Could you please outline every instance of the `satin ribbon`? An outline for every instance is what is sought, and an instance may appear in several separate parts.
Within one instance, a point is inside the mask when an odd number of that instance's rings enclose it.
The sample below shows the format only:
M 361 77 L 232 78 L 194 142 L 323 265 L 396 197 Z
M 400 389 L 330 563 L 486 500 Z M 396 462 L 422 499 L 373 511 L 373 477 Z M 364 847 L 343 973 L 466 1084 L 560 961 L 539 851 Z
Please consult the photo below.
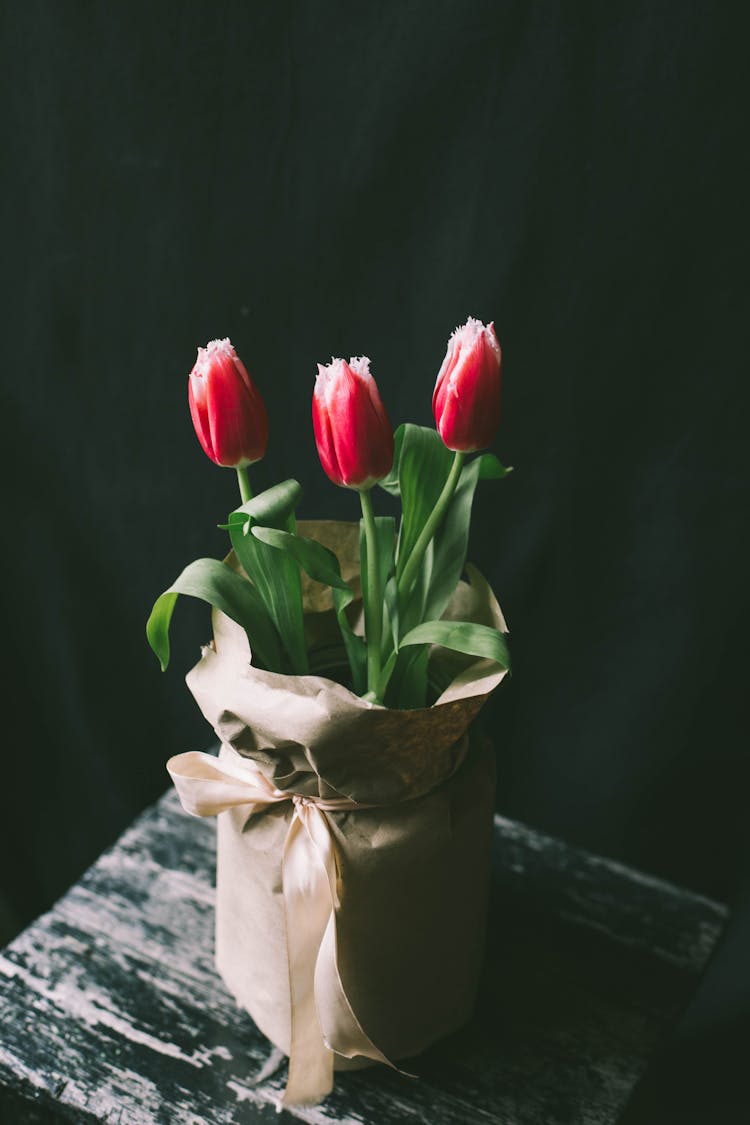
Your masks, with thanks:
M 251 762 L 225 747 L 221 759 L 202 752 L 186 752 L 171 758 L 166 766 L 186 812 L 201 817 L 212 816 L 236 806 L 253 805 L 250 815 L 267 805 L 289 800 L 293 807 L 283 849 L 282 877 L 291 1001 L 291 1032 L 288 1079 L 281 1105 L 316 1104 L 333 1089 L 334 1053 L 349 1058 L 359 1055 L 395 1068 L 364 1032 L 345 993 L 337 965 L 336 913 L 339 903 L 335 848 L 327 813 L 369 808 L 347 798 L 324 799 L 278 790 Z

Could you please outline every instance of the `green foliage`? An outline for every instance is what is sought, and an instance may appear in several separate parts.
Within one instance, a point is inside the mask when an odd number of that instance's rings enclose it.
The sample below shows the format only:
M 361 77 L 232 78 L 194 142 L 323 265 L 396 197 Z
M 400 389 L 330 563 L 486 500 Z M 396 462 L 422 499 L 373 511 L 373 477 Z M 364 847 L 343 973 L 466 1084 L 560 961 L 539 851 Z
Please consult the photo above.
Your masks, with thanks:
M 483 454 L 464 464 L 455 490 L 428 546 L 406 597 L 397 598 L 395 581 L 386 586 L 385 600 L 393 630 L 395 623 L 395 651 L 384 666 L 381 687 L 389 706 L 406 707 L 422 706 L 427 695 L 428 677 L 426 647 L 421 654 L 411 650 L 417 641 L 404 642 L 424 622 L 438 622 L 453 594 L 466 564 L 473 500 L 479 480 L 500 480 L 513 470 L 503 467 L 493 454 Z M 454 463 L 454 456 L 445 446 L 435 430 L 406 423 L 396 430 L 394 462 L 391 472 L 380 484 L 388 493 L 401 499 L 402 515 L 396 546 L 396 578 L 401 576 L 423 530 L 441 496 Z M 507 646 L 503 640 L 502 645 L 507 657 Z
M 426 589 L 420 620 L 437 620 L 445 610 L 465 567 L 468 546 L 473 499 L 478 482 L 487 479 L 501 479 L 513 470 L 504 468 L 494 455 L 486 454 L 464 465 L 459 482 L 443 521 L 435 534 L 431 556 L 426 562 L 424 578 Z
M 504 635 L 497 629 L 478 623 L 437 620 L 425 622 L 411 630 L 401 641 L 401 648 L 428 644 L 436 644 L 448 649 L 467 655 L 491 659 L 509 672 L 511 665 L 507 644 Z
M 219 609 L 245 629 L 255 658 L 268 669 L 277 669 L 281 659 L 278 634 L 262 600 L 254 587 L 224 563 L 210 558 L 203 558 L 190 563 L 170 587 L 156 601 L 146 626 L 148 641 L 159 660 L 163 671 L 167 668 L 170 657 L 169 628 L 175 604 L 180 594 L 198 598 Z
M 400 497 L 399 469 L 402 447 L 408 424 L 403 424 L 398 427 L 394 433 L 394 456 L 391 470 L 387 476 L 378 482 L 380 488 L 396 498 Z
M 280 560 L 274 551 L 250 535 L 250 529 L 256 525 L 293 527 L 295 508 L 302 496 L 301 486 L 294 480 L 287 480 L 254 497 L 231 514 L 226 525 L 237 557 L 250 582 L 216 559 L 201 559 L 189 565 L 155 604 L 147 625 L 147 637 L 164 670 L 170 661 L 169 628 L 178 594 L 186 594 L 201 599 L 225 613 L 245 629 L 255 659 L 269 670 L 304 674 L 308 669 L 303 627 L 300 573 L 293 560 Z
M 284 657 L 282 670 L 295 674 L 306 674 L 309 669 L 304 634 L 302 597 L 299 568 L 294 558 L 283 552 L 280 556 L 274 548 L 249 531 L 259 528 L 291 531 L 294 526 L 294 509 L 303 494 L 300 485 L 294 480 L 288 480 L 251 499 L 231 514 L 227 527 L 235 553 L 243 569 L 258 590 L 281 639 Z
M 383 605 L 383 636 L 382 655 L 387 659 L 394 645 L 394 633 L 391 618 L 396 609 L 391 595 L 385 593 L 389 586 L 394 575 L 396 530 L 394 517 L 375 517 L 375 522 L 377 538 L 380 581 L 384 592 Z M 361 582 L 363 591 L 368 588 L 368 567 L 366 537 L 364 523 L 361 519 L 359 541 Z M 366 634 L 368 629 L 368 608 L 365 603 L 365 628 Z
M 509 473 L 492 454 L 480 455 L 465 463 L 445 447 L 436 431 L 406 423 L 396 431 L 393 469 L 379 486 L 402 502 L 402 515 L 397 532 L 393 517 L 375 517 L 383 617 L 379 683 L 369 696 L 395 708 L 423 707 L 428 701 L 428 665 L 431 646 L 437 645 L 469 656 L 487 658 L 510 670 L 510 657 L 503 633 L 482 624 L 441 620 L 465 568 L 474 495 L 480 480 L 500 480 Z M 316 541 L 297 534 L 294 514 L 303 492 L 297 480 L 286 480 L 251 499 L 231 513 L 225 526 L 247 579 L 222 562 L 203 558 L 189 565 L 156 602 L 147 625 L 147 637 L 164 670 L 169 662 L 169 626 L 179 594 L 200 598 L 228 615 L 246 630 L 255 661 L 272 670 L 304 675 L 311 669 L 305 642 L 300 571 L 331 589 L 342 641 L 316 654 L 315 671 L 338 669 L 345 655 L 351 668 L 353 690 L 362 696 L 367 688 L 367 652 L 365 640 L 353 631 L 349 615 L 354 593 L 342 576 L 337 555 Z M 360 524 L 360 563 L 363 591 L 369 590 L 366 536 Z M 366 629 L 371 607 L 365 604 Z
M 402 507 L 402 517 L 399 532 L 397 555 L 397 576 L 400 576 L 423 527 L 435 507 L 451 469 L 453 455 L 444 445 L 436 431 L 410 424 L 398 428 L 404 432 L 399 441 L 398 481 Z
M 366 651 L 363 637 L 354 634 L 345 611 L 354 598 L 351 589 L 341 576 L 339 561 L 334 553 L 316 541 L 296 534 L 267 527 L 254 526 L 251 535 L 273 550 L 284 553 L 302 567 L 311 579 L 332 588 L 334 605 L 344 645 L 352 672 L 354 691 L 360 694 L 366 689 Z

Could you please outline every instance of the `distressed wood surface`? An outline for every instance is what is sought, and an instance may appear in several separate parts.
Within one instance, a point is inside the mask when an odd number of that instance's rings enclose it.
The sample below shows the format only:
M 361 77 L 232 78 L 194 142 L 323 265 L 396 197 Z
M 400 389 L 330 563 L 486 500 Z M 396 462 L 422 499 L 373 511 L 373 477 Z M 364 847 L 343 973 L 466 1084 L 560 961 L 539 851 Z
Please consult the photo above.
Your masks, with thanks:
M 171 791 L 137 821 L 52 910 L 21 934 L 0 956 L 0 1122 L 5 1125 L 105 1122 L 118 1125 L 220 1125 L 301 1120 L 317 1125 L 384 1125 L 424 1121 L 432 1125 L 611 1125 L 651 1052 L 688 996 L 726 918 L 723 906 L 565 845 L 511 821 L 496 817 L 494 878 L 486 964 L 475 1020 L 417 1060 L 418 1081 L 379 1068 L 337 1076 L 336 1090 L 321 1106 L 277 1114 L 274 1106 L 283 1089 L 285 1070 L 248 1016 L 236 1008 L 213 969 L 214 823 L 186 817 Z

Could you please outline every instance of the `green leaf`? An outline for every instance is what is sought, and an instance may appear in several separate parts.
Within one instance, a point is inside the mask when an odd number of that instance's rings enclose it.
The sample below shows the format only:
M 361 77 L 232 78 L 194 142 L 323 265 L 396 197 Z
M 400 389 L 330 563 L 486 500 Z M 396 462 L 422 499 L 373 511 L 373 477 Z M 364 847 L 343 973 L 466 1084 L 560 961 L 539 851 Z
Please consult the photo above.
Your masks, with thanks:
M 491 627 L 475 623 L 440 620 L 426 622 L 411 630 L 401 641 L 401 648 L 414 645 L 435 644 L 468 655 L 491 659 L 509 671 L 511 667 L 510 656 L 504 635 L 498 630 Z
M 407 632 L 421 620 L 424 584 L 422 573 L 418 573 L 417 580 L 405 607 L 399 607 L 395 573 L 386 587 L 384 600 L 392 633 L 381 673 L 378 695 L 390 706 L 405 708 L 424 706 L 427 689 L 427 661 L 417 660 L 418 654 L 415 650 L 399 651 L 398 647 L 400 634 Z M 394 680 L 390 687 L 392 676 Z
M 492 479 L 501 479 L 508 475 L 514 471 L 513 466 L 506 467 L 502 465 L 498 458 L 492 454 L 486 453 L 477 458 L 479 465 L 479 480 Z
M 212 558 L 203 558 L 190 563 L 170 587 L 157 599 L 147 623 L 146 632 L 149 643 L 159 660 L 163 672 L 167 668 L 170 657 L 169 628 L 177 597 L 181 594 L 198 598 L 217 608 L 245 629 L 253 653 L 266 668 L 274 671 L 279 669 L 281 658 L 279 642 L 274 626 L 258 593 L 248 581 L 230 569 L 226 564 Z
M 387 591 L 389 582 L 394 572 L 395 562 L 395 518 L 388 516 L 376 516 L 375 519 L 381 589 L 383 594 L 383 650 L 382 654 L 386 659 L 392 648 L 392 625 L 391 621 L 392 597 Z M 368 589 L 368 566 L 366 540 L 364 521 L 360 519 L 360 535 L 359 539 L 361 584 L 363 591 Z M 367 633 L 367 617 L 365 627 Z M 367 608 L 365 603 L 365 613 Z
M 476 458 L 463 468 L 458 485 L 444 518 L 433 539 L 432 550 L 425 559 L 425 601 L 420 619 L 439 620 L 451 598 L 464 569 L 468 547 L 472 506 L 476 487 L 481 474 L 482 458 Z
M 270 527 L 257 525 L 252 528 L 253 537 L 275 549 L 289 553 L 305 571 L 311 579 L 334 588 L 346 591 L 351 595 L 351 588 L 341 576 L 339 563 L 335 554 L 316 540 Z
M 379 486 L 391 495 L 398 498 L 400 496 L 399 473 L 399 468 L 402 446 L 407 424 L 402 424 L 396 430 L 394 434 L 394 455 L 393 464 L 391 470 L 387 476 L 378 482 Z
M 352 672 L 354 692 L 361 694 L 366 688 L 366 651 L 363 638 L 354 634 L 345 611 L 354 598 L 351 589 L 341 575 L 339 561 L 334 553 L 313 539 L 267 527 L 253 526 L 251 535 L 272 549 L 288 553 L 312 579 L 332 588 L 335 611 Z
M 390 642 L 384 633 L 384 644 L 388 647 L 384 651 L 391 648 L 396 649 L 398 644 L 400 626 L 399 617 L 397 584 L 395 574 L 392 574 L 385 584 L 384 591 L 384 624 L 390 628 Z
M 445 446 L 435 430 L 410 424 L 405 424 L 400 450 L 398 476 L 403 511 L 398 540 L 397 563 L 397 573 L 399 577 L 426 521 L 436 505 L 448 476 L 453 462 L 453 454 Z
M 421 649 L 400 650 L 395 657 L 385 698 L 386 705 L 392 708 L 408 710 L 426 707 L 427 703 L 429 650 L 426 646 Z
M 353 596 L 350 592 L 346 594 L 338 588 L 334 587 L 332 591 L 335 611 L 352 673 L 352 686 L 355 694 L 361 695 L 365 692 L 367 685 L 367 652 L 364 638 L 353 631 L 346 614 L 346 609 L 351 602 Z
M 302 496 L 302 488 L 296 480 L 290 479 L 259 494 L 231 513 L 227 526 L 233 547 L 242 567 L 257 589 L 276 627 L 287 657 L 288 670 L 295 674 L 306 674 L 309 668 L 305 643 L 301 586 L 299 571 L 295 560 L 288 555 L 279 555 L 265 543 L 249 533 L 251 528 L 268 525 L 278 530 L 293 527 L 294 508 Z
M 432 554 L 425 558 L 424 575 L 426 591 L 420 619 L 439 620 L 448 604 L 465 567 L 469 538 L 472 507 L 477 483 L 481 480 L 498 480 L 508 475 L 513 470 L 504 468 L 493 454 L 485 454 L 464 465 L 459 482 L 443 521 L 437 530 L 432 543 Z
M 323 676 L 334 679 L 338 679 L 336 673 L 348 666 L 348 658 L 345 646 L 341 643 L 323 645 L 314 649 L 310 650 L 309 657 L 311 674 Z
M 221 525 L 227 530 L 232 523 L 242 522 L 242 515 L 251 517 L 252 521 L 267 526 L 282 527 L 294 512 L 303 495 L 302 487 L 296 479 L 290 478 L 260 493 L 231 513 L 229 525 Z

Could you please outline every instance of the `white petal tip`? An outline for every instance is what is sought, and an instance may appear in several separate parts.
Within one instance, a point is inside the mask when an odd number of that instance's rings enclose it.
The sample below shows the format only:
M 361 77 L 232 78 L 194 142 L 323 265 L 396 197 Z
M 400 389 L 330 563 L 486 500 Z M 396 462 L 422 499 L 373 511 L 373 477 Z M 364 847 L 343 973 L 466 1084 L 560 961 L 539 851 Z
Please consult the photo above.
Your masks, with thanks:
M 223 355 L 233 359 L 236 354 L 233 345 L 228 337 L 221 339 L 216 339 L 209 341 L 205 347 L 198 347 L 197 359 L 193 369 L 193 374 L 201 376 L 206 374 L 210 366 L 213 357 L 217 355 Z

